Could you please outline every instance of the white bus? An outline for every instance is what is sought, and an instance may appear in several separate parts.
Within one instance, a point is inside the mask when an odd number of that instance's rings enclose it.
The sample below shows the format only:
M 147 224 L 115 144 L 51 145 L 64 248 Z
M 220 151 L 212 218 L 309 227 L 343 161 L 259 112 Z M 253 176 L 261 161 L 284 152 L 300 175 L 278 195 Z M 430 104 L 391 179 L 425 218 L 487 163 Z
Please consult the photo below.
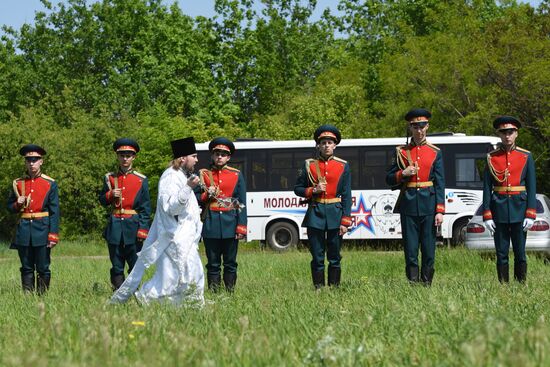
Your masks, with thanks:
M 307 207 L 293 192 L 295 181 L 305 159 L 314 157 L 316 153 L 314 140 L 284 141 L 236 140 L 236 150 L 229 163 L 244 173 L 247 185 L 248 241 L 258 240 L 267 243 L 273 250 L 283 250 L 297 245 L 300 240 L 307 240 L 306 229 L 301 226 Z M 390 166 L 397 146 L 405 144 L 405 138 L 379 138 L 375 139 L 343 139 L 335 151 L 335 155 L 349 162 L 351 170 L 352 185 L 352 227 L 343 239 L 358 240 L 401 239 L 400 215 L 392 212 L 400 190 L 391 191 L 385 182 L 386 172 Z M 446 183 L 445 198 L 446 212 L 441 229 L 441 236 L 455 244 L 463 241 L 466 225 L 482 201 L 482 169 L 485 165 L 486 153 L 494 148 L 500 139 L 496 137 L 478 136 L 468 136 L 461 134 L 444 133 L 428 135 L 428 140 L 442 150 Z M 197 144 L 199 159 L 198 168 L 208 167 L 210 160 L 207 143 Z

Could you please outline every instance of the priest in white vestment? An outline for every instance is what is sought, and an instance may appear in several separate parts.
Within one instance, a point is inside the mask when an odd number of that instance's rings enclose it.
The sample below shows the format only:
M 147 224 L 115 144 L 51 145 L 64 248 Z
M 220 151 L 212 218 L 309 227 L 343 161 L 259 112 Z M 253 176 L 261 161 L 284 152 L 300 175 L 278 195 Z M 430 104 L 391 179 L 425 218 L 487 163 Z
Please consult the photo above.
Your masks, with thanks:
M 160 179 L 159 184 L 157 207 L 153 223 L 146 239 L 135 266 L 120 288 L 114 293 L 110 301 L 112 303 L 125 303 L 133 294 L 141 304 L 148 304 L 153 301 L 172 303 L 178 305 L 185 303 L 204 304 L 204 272 L 197 246 L 201 236 L 202 223 L 200 219 L 200 210 L 193 190 L 199 183 L 199 178 L 191 174 L 198 160 L 193 137 L 171 141 L 174 158 L 169 168 L 165 170 Z M 139 288 L 145 270 L 155 264 L 156 270 L 152 278 Z

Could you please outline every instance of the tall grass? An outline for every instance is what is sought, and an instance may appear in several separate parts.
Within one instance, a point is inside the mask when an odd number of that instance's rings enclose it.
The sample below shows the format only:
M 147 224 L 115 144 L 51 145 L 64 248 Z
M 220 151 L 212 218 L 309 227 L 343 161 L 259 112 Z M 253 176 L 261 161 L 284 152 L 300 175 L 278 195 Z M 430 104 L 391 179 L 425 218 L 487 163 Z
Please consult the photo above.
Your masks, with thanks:
M 13 251 L 0 253 L 0 366 L 170 366 L 193 365 L 281 366 L 308 365 L 341 366 L 371 365 L 394 366 L 411 365 L 434 366 L 535 366 L 550 365 L 550 329 L 547 323 L 550 311 L 550 268 L 537 258 L 529 257 L 528 285 L 511 284 L 507 286 L 498 285 L 494 263 L 464 249 L 438 249 L 433 287 L 411 286 L 404 279 L 404 261 L 401 253 L 349 250 L 343 252 L 343 281 L 340 288 L 313 292 L 309 271 L 309 254 L 303 250 L 280 254 L 248 249 L 239 253 L 239 276 L 235 293 L 206 294 L 207 304 L 203 309 L 188 307 L 176 308 L 166 305 L 139 306 L 134 300 L 122 306 L 105 305 L 111 293 L 109 286 L 109 263 L 104 246 L 98 243 L 61 246 L 52 258 L 52 289 L 43 297 L 24 294 L 20 291 L 17 254 Z M 84 259 L 75 255 L 92 255 Z

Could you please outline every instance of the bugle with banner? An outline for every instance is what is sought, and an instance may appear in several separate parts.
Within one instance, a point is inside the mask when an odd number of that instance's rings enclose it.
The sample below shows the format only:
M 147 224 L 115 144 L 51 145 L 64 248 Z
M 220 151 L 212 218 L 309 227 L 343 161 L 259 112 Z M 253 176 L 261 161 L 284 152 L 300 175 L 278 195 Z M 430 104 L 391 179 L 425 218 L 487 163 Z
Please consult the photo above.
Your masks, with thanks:
M 201 220 L 204 221 L 210 209 L 210 205 L 214 200 L 219 207 L 230 209 L 234 209 L 239 212 L 245 208 L 245 204 L 240 202 L 238 198 L 230 197 L 221 197 L 219 188 L 216 188 L 215 193 L 210 193 L 209 189 L 201 178 L 199 181 L 199 186 L 204 192 L 208 193 L 208 201 L 205 205 L 201 213 Z M 198 176 L 194 173 L 191 173 L 190 178 Z M 213 182 L 213 178 L 211 176 L 209 181 Z

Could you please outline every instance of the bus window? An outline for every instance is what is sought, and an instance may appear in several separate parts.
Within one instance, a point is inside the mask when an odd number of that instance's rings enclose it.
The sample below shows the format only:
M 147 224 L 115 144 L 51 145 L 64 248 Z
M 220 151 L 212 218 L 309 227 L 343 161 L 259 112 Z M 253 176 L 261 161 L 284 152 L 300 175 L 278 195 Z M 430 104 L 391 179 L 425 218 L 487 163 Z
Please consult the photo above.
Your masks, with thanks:
M 211 162 L 211 156 L 209 152 L 207 151 L 199 151 L 198 154 L 198 163 L 196 167 L 197 172 L 200 169 L 207 168 L 210 166 Z
M 360 170 L 360 164 L 358 151 L 357 147 L 337 147 L 335 151 L 335 156 L 347 161 L 350 167 L 351 177 L 352 182 L 351 183 L 351 189 L 359 189 L 360 175 L 361 177 Z
M 362 166 L 361 189 L 388 189 L 388 186 L 385 181 L 387 169 L 390 167 L 395 148 L 382 147 L 375 150 L 371 149 L 367 149 L 364 153 L 364 163 Z
M 455 178 L 456 186 L 462 188 L 482 188 L 483 184 L 483 173 L 479 168 L 484 167 L 485 157 L 480 154 L 470 153 L 457 153 L 455 156 Z
M 486 156 L 487 152 L 494 148 L 489 144 L 442 144 L 438 146 L 441 149 L 443 157 L 445 174 L 445 184 L 447 188 L 464 189 L 481 189 L 483 185 L 483 171 L 485 167 Z
M 294 159 L 293 157 L 295 167 L 301 169 L 303 166 L 306 159 L 315 158 L 317 154 L 316 150 L 312 149 L 308 149 L 306 150 L 299 150 L 294 153 Z
M 247 189 L 250 191 L 265 191 L 267 188 L 267 179 L 266 156 L 266 152 L 261 150 L 247 151 L 247 158 L 249 169 L 249 175 L 247 179 Z
M 270 190 L 274 191 L 289 190 L 293 189 L 296 178 L 297 172 L 296 168 L 293 168 L 296 164 L 293 159 L 293 152 L 283 152 L 271 151 L 270 162 L 269 182 L 268 186 Z

